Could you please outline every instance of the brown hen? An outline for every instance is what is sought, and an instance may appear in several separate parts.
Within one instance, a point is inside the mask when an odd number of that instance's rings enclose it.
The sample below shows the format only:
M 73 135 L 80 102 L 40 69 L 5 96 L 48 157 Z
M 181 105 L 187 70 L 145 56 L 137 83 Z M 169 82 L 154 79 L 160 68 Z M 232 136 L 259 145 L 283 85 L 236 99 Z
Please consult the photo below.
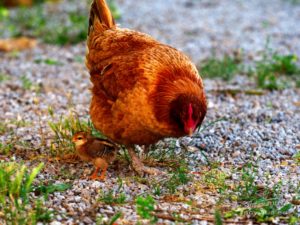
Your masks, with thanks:
M 91 6 L 88 37 L 87 43 L 88 51 L 86 58 L 86 64 L 91 76 L 91 80 L 93 84 L 90 111 L 91 118 L 95 127 L 108 137 L 117 143 L 126 145 L 132 160 L 134 169 L 139 173 L 154 173 L 158 171 L 145 167 L 134 152 L 134 145 L 148 145 L 166 137 L 179 137 L 187 135 L 192 135 L 196 128 L 200 126 L 206 114 L 206 99 L 201 78 L 192 62 L 182 53 L 174 48 L 156 41 L 148 35 L 135 31 L 117 27 L 105 0 L 94 0 Z

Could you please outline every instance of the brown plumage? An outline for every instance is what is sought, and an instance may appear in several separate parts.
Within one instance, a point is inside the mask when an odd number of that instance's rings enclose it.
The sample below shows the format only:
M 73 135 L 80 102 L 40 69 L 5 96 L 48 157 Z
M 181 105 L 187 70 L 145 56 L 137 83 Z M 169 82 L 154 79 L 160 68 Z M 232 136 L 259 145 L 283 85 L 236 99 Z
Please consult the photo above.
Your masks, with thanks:
M 92 162 L 96 169 L 92 175 L 91 174 L 91 179 L 97 179 L 104 180 L 107 168 L 109 164 L 115 159 L 117 150 L 118 147 L 112 142 L 108 140 L 93 137 L 85 132 L 78 132 L 73 136 L 72 140 L 75 144 L 76 152 L 80 159 L 87 162 Z M 102 171 L 99 177 L 97 172 L 101 169 Z
M 206 113 L 206 100 L 202 82 L 195 66 L 186 56 L 174 48 L 160 43 L 148 35 L 139 32 L 117 27 L 107 6 L 105 0 L 94 0 L 91 6 L 89 26 L 89 33 L 87 42 L 88 48 L 86 59 L 86 64 L 90 72 L 91 80 L 93 84 L 90 111 L 91 118 L 96 128 L 115 142 L 126 145 L 132 158 L 134 168 L 139 172 L 152 172 L 143 166 L 135 154 L 133 148 L 134 144 L 143 145 L 148 145 L 166 137 L 179 137 L 192 134 L 197 127 L 201 125 Z

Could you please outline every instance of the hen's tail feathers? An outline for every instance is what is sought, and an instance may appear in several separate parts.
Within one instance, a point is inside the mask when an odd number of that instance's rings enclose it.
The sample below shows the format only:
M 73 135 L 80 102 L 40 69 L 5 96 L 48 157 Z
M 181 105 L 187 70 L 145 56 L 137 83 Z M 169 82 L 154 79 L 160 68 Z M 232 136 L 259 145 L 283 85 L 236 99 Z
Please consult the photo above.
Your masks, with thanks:
M 89 25 L 88 36 L 92 32 L 102 33 L 104 31 L 115 27 L 115 22 L 110 10 L 106 2 L 106 0 L 93 0 L 93 2 L 91 5 L 89 21 Z

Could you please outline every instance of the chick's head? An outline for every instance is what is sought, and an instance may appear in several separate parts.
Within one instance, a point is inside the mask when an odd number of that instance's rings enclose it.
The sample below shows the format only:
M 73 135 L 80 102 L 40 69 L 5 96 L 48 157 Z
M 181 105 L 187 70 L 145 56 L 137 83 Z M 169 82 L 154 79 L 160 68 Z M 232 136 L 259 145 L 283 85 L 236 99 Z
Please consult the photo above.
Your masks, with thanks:
M 77 133 L 73 136 L 72 141 L 76 146 L 80 146 L 86 143 L 87 143 L 88 139 L 88 134 L 84 132 L 79 132 Z

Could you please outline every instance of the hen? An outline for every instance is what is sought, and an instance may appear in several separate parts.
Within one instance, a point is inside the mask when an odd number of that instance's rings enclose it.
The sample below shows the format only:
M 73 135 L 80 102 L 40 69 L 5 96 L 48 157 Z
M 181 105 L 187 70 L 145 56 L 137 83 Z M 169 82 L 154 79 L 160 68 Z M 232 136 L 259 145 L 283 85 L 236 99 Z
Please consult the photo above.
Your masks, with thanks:
M 88 50 L 86 57 L 86 65 L 89 71 L 93 85 L 90 109 L 91 119 L 95 127 L 112 140 L 126 146 L 132 159 L 132 167 L 140 174 L 158 172 L 153 168 L 146 168 L 135 154 L 134 145 L 148 145 L 166 137 L 179 137 L 187 135 L 192 135 L 196 128 L 200 126 L 206 114 L 207 108 L 203 84 L 195 66 L 185 55 L 174 48 L 156 41 L 148 35 L 132 30 L 117 27 L 105 0 L 94 0 L 91 6 L 87 44 Z
M 84 132 L 78 132 L 73 136 L 72 141 L 75 143 L 76 153 L 82 161 L 92 162 L 96 168 L 90 178 L 93 179 L 97 179 L 104 180 L 105 178 L 106 171 L 108 167 L 109 163 L 110 163 L 114 160 L 116 156 L 117 146 L 113 143 L 108 140 L 96 138 Z M 97 172 L 101 169 L 102 171 L 99 177 Z

